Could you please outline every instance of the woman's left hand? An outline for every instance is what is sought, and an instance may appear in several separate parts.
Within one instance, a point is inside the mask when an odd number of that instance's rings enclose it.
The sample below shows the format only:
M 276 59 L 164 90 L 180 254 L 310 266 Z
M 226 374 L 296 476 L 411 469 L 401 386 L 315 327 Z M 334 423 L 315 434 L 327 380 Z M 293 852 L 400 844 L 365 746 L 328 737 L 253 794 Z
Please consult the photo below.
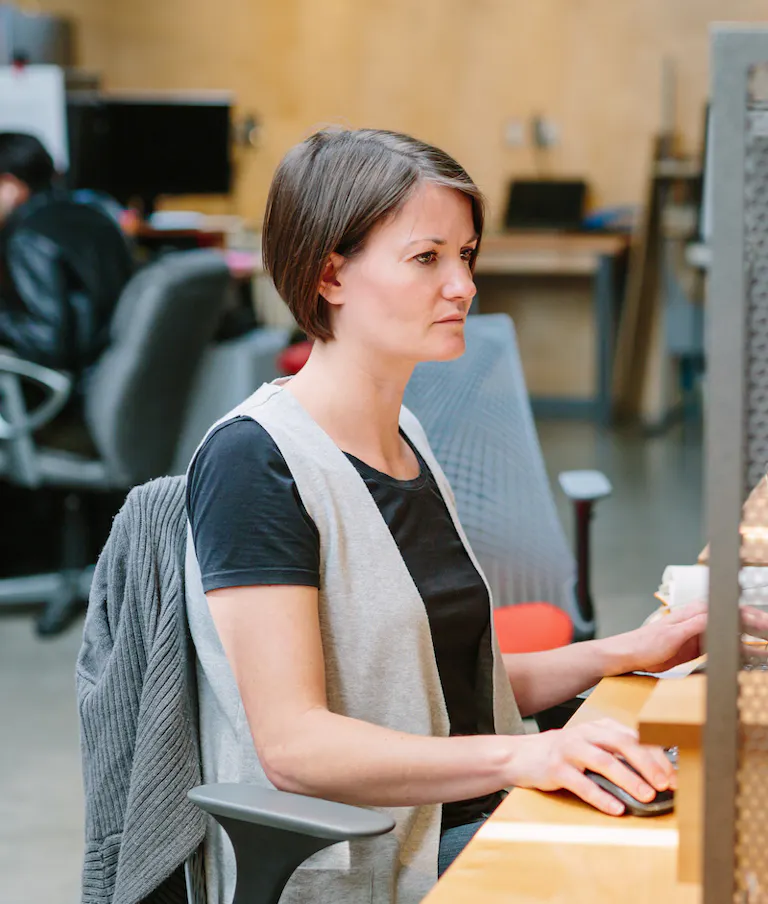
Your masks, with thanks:
M 654 621 L 632 631 L 609 638 L 616 643 L 616 650 L 624 672 L 637 671 L 661 672 L 696 658 L 703 653 L 703 637 L 707 623 L 707 609 L 705 603 L 693 603 L 679 609 L 675 609 Z

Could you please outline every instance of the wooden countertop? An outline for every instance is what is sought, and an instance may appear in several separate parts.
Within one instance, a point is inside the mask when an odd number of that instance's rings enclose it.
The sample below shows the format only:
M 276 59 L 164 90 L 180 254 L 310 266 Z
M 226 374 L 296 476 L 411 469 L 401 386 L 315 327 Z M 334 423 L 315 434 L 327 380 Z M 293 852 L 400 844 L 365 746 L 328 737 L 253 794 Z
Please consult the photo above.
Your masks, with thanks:
M 476 274 L 591 276 L 597 271 L 602 256 L 618 256 L 628 248 L 629 236 L 581 233 L 567 234 L 541 232 L 543 233 L 520 233 L 492 234 L 484 236 L 476 267 Z
M 578 904 L 701 904 L 701 888 L 694 884 L 681 884 L 676 881 L 678 832 L 675 813 L 655 818 L 607 817 L 564 792 L 552 794 L 516 789 L 508 796 L 425 900 L 429 904 Z M 634 727 L 657 679 L 633 676 L 604 679 L 573 718 L 575 722 L 607 716 Z
M 706 675 L 691 675 L 684 680 L 674 680 L 664 681 L 642 709 L 639 720 L 640 739 L 644 743 L 664 746 L 701 747 L 703 730 L 706 714 Z

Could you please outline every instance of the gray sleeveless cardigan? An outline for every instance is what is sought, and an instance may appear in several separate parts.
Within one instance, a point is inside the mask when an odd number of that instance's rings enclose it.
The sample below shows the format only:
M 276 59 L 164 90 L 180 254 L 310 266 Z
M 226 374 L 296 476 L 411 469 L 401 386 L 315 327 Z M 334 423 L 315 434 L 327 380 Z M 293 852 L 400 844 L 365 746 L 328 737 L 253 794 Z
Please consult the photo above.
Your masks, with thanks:
M 319 530 L 321 563 L 320 624 L 325 661 L 328 705 L 333 712 L 415 735 L 447 737 L 449 724 L 425 607 L 391 534 L 362 478 L 347 458 L 282 385 L 275 383 L 266 384 L 222 420 L 238 415 L 251 417 L 269 432 L 286 461 L 306 509 Z M 391 835 L 332 847 L 313 856 L 293 875 L 281 899 L 282 904 L 417 904 L 435 884 L 441 815 L 441 805 L 390 808 L 397 826 Z M 189 622 L 198 656 L 203 777 L 205 782 L 248 782 L 271 787 L 258 760 L 240 697 L 207 607 L 191 533 L 187 532 L 186 591 Z M 519 733 L 522 724 L 492 631 L 492 625 L 480 648 L 478 680 L 478 709 L 482 733 Z M 234 858 L 224 834 L 212 828 L 205 845 L 209 904 L 230 904 L 234 890 Z M 481 571 L 459 522 L 453 494 L 416 418 L 403 408 L 400 425 L 432 470 L 461 538 L 475 566 Z

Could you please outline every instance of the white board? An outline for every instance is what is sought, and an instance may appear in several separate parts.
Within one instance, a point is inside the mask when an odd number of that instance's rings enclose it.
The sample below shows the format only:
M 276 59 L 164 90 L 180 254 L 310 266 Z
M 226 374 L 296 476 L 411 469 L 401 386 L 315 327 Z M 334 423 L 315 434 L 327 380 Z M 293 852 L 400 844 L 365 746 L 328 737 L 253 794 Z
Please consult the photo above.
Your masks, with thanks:
M 9 66 L 0 66 L 0 131 L 12 131 L 32 134 L 40 140 L 51 155 L 58 172 L 64 172 L 69 168 L 66 118 L 66 100 L 64 75 L 61 68 L 53 65 L 31 65 L 20 68 Z

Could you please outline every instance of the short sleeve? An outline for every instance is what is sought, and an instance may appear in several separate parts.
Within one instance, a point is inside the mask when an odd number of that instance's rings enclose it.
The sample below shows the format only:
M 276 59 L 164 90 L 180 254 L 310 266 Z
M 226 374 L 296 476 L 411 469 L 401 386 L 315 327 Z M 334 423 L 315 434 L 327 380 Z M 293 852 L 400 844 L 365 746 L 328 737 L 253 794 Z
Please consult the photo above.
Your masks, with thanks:
M 238 417 L 219 425 L 206 440 L 192 464 L 187 483 L 187 510 L 205 591 L 234 586 L 280 584 L 320 587 L 319 535 L 316 526 L 305 509 L 290 471 L 274 440 L 259 423 L 248 417 Z

